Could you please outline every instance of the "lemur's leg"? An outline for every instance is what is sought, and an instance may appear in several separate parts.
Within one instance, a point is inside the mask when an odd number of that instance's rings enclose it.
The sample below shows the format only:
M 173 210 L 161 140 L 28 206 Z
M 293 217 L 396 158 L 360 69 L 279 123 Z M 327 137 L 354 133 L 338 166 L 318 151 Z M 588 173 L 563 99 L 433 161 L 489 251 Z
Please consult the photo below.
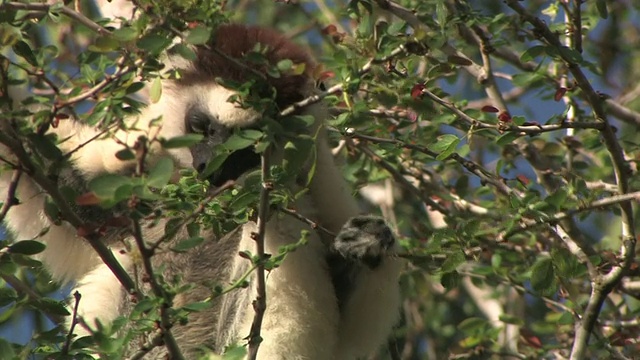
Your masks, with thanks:
M 394 253 L 397 245 L 391 231 L 381 218 L 372 216 L 357 216 L 347 222 L 332 244 L 332 252 L 328 260 L 333 269 L 332 274 L 340 304 L 341 319 L 337 349 L 333 359 L 354 359 L 365 356 L 376 350 L 389 337 L 389 330 L 394 326 L 398 319 L 400 304 L 400 295 L 398 279 L 402 264 L 400 260 L 387 256 Z
M 110 270 L 101 260 L 85 239 L 77 235 L 77 230 L 68 223 L 53 224 L 43 210 L 47 194 L 25 173 L 19 180 L 15 195 L 18 201 L 9 211 L 6 218 L 6 224 L 18 240 L 35 239 L 44 243 L 46 247 L 44 251 L 36 256 L 46 265 L 54 280 L 64 283 L 76 283 L 76 287 L 72 292 L 78 291 L 82 295 L 78 308 L 78 316 L 83 318 L 85 323 L 94 329 L 96 319 L 107 325 L 119 314 L 119 308 L 123 293 L 122 287 Z M 11 182 L 12 171 L 7 171 L 0 174 L 0 194 L 5 194 Z M 82 130 L 81 126 L 70 128 L 64 126 L 59 129 L 60 135 L 70 136 L 71 141 L 77 141 L 80 137 L 74 130 Z M 129 261 L 126 254 L 114 249 L 114 254 L 123 266 L 128 267 Z M 87 335 L 88 331 L 80 326 L 76 328 L 76 334 Z M 10 155 L 10 151 L 0 145 L 0 152 Z
M 323 254 L 327 253 L 321 241 L 312 234 L 309 243 L 288 254 L 280 266 L 266 275 L 266 309 L 262 326 L 263 341 L 259 348 L 258 359 L 272 360 L 332 359 L 338 336 L 337 331 L 339 316 L 338 308 L 332 284 Z M 286 218 L 278 218 L 275 214 L 267 225 L 265 237 L 265 252 L 276 255 L 280 246 L 297 242 L 305 225 Z M 251 233 L 257 231 L 255 224 L 251 223 L 244 226 L 243 237 L 240 248 L 252 250 L 255 246 L 255 241 L 251 239 Z M 247 336 L 254 313 L 250 308 L 246 313 L 246 319 L 240 337 Z M 255 291 L 249 296 L 255 299 Z M 248 261 L 237 257 L 239 261 Z
M 79 336 L 89 335 L 91 331 L 97 329 L 97 321 L 104 325 L 108 325 L 122 313 L 123 300 L 125 295 L 125 290 L 113 273 L 106 264 L 101 263 L 94 268 L 82 277 L 71 292 L 72 295 L 78 292 L 80 296 L 77 315 L 80 325 L 76 327 L 74 333 Z M 124 249 L 119 250 L 115 248 L 111 248 L 115 257 L 125 270 L 129 271 L 131 268 L 131 259 Z M 68 328 L 72 319 L 70 316 L 67 321 Z M 74 307 L 73 300 L 73 296 L 70 304 Z

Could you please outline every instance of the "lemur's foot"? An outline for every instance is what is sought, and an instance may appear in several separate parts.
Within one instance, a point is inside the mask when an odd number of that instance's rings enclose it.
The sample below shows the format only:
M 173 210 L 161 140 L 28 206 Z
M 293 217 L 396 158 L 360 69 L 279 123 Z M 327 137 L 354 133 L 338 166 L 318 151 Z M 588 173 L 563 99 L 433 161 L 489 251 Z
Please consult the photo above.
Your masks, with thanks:
M 389 249 L 392 248 L 396 241 L 391 230 L 382 218 L 375 216 L 363 215 L 354 217 L 348 220 L 337 236 L 333 245 L 335 251 L 347 259 L 361 262 L 372 269 L 378 267 L 382 262 L 384 257 Z

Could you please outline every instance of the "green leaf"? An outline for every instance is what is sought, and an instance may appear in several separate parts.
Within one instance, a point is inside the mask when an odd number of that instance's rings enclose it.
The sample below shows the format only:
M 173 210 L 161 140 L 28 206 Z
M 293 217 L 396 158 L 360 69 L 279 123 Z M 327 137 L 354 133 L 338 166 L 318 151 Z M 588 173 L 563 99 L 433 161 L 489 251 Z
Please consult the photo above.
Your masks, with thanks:
M 556 209 L 561 209 L 563 204 L 564 204 L 568 196 L 568 193 L 566 189 L 562 188 L 557 188 L 554 193 L 545 198 L 544 202 L 552 206 Z
M 241 136 L 245 138 L 252 139 L 255 141 L 260 140 L 264 135 L 265 134 L 261 131 L 253 129 L 244 129 L 240 134 Z
M 440 161 L 444 160 L 454 153 L 457 148 L 458 144 L 459 144 L 461 139 L 457 138 L 435 158 Z
M 245 359 L 247 352 L 247 350 L 245 346 L 241 346 L 236 345 L 226 348 L 225 352 L 222 358 L 222 359 L 227 360 L 240 360 Z
M 444 274 L 442 274 L 440 282 L 443 287 L 448 290 L 456 288 L 459 285 L 461 277 L 459 273 L 456 271 L 451 271 L 453 272 L 448 272 Z
M 23 57 L 28 63 L 34 66 L 38 66 L 38 63 L 36 58 L 29 44 L 24 41 L 21 40 L 16 43 L 13 47 L 14 52 L 19 56 Z
M 53 222 L 56 226 L 61 224 L 60 214 L 60 210 L 56 203 L 52 200 L 50 196 L 47 196 L 47 197 L 45 201 L 44 208 L 45 214 L 49 220 Z
M 192 61 L 196 60 L 196 55 L 193 49 L 183 44 L 177 44 L 172 47 L 171 51 L 172 51 L 178 54 L 183 58 L 187 60 Z
M 208 161 L 205 168 L 200 175 L 203 179 L 209 178 L 214 172 L 218 170 L 227 159 L 231 153 L 225 152 L 219 152 L 212 158 Z
M 156 103 L 159 101 L 162 94 L 162 85 L 160 77 L 156 77 L 153 81 L 150 90 L 150 100 L 152 103 Z
M 485 329 L 488 324 L 487 320 L 479 317 L 470 317 L 460 322 L 457 327 L 458 329 L 466 334 L 470 334 L 475 333 L 484 329 Z
M 504 313 L 499 315 L 499 320 L 500 320 L 505 323 L 512 324 L 520 326 L 524 325 L 524 320 L 521 318 L 511 315 Z
M 502 261 L 503 260 L 501 254 L 499 253 L 494 253 L 491 258 L 491 265 L 494 269 L 498 269 L 501 267 Z
M 438 1 L 437 3 L 436 1 L 436 6 L 435 10 L 438 24 L 440 25 L 440 29 L 443 33 L 448 26 L 447 21 L 447 13 L 446 6 L 444 2 Z
M 579 275 L 582 271 L 582 266 L 577 259 L 568 249 L 562 248 L 553 249 L 551 253 L 551 257 L 553 261 L 554 268 L 560 278 L 567 280 L 574 278 Z
M 170 37 L 158 35 L 159 34 L 148 34 L 142 38 L 137 41 L 137 45 L 139 48 L 148 52 L 151 54 L 158 54 L 170 44 L 171 44 L 172 40 Z
M 12 359 L 17 358 L 14 350 L 11 344 L 7 340 L 0 338 L 0 354 L 2 354 L 3 358 L 10 359 Z
M 552 292 L 555 284 L 555 273 L 553 267 L 552 259 L 549 257 L 540 257 L 533 266 L 531 270 L 531 285 L 534 290 L 540 293 L 546 294 Z
M 165 186 L 170 180 L 174 173 L 174 166 L 173 161 L 169 158 L 163 157 L 154 166 L 149 173 L 147 181 L 147 185 L 151 187 L 160 188 Z
M 258 202 L 258 194 L 250 192 L 244 192 L 238 196 L 233 198 L 232 202 L 229 204 L 229 208 L 234 211 L 246 211 L 249 206 Z
M 70 315 L 70 314 L 65 305 L 64 301 L 60 301 L 49 298 L 40 298 L 32 301 L 32 306 L 42 311 L 56 315 L 61 316 L 66 316 Z
M 194 237 L 199 236 L 201 228 L 200 224 L 193 222 L 190 223 L 186 225 L 186 226 L 188 234 L 190 237 Z
M 306 138 L 297 138 L 287 142 L 284 147 L 284 152 L 283 167 L 286 172 L 295 175 L 299 173 L 309 158 L 310 153 L 315 143 L 313 140 Z
M 38 241 L 32 240 L 22 240 L 24 241 L 19 241 L 13 244 L 9 247 L 9 251 L 15 254 L 32 255 L 37 254 L 43 251 L 46 247 L 46 245 Z
M 184 309 L 191 312 L 198 312 L 212 307 L 212 303 L 210 302 L 195 302 L 193 303 L 187 304 L 182 307 Z
M 188 134 L 184 135 L 165 140 L 162 143 L 162 147 L 165 149 L 182 148 L 194 146 L 202 141 L 204 136 L 201 134 Z
M 147 85 L 143 82 L 135 82 L 133 83 L 127 87 L 126 92 L 126 94 L 130 94 L 135 93 L 144 88 Z
M 579 63 L 583 61 L 583 58 L 581 54 L 577 51 L 566 46 L 563 46 L 559 48 L 561 54 L 563 58 L 570 62 L 575 63 Z
M 505 145 L 510 144 L 520 136 L 515 132 L 507 132 L 501 136 L 496 140 L 496 144 L 500 146 L 504 146 Z
M 131 183 L 131 178 L 123 176 L 114 174 L 105 174 L 94 179 L 89 182 L 89 189 L 95 193 L 99 198 L 104 199 L 113 199 L 117 190 L 122 186 L 126 185 Z
M 134 160 L 135 158 L 135 154 L 129 148 L 125 148 L 116 152 L 115 157 L 120 160 L 125 161 L 130 160 Z
M 571 312 L 567 311 L 564 311 L 561 316 L 558 318 L 557 323 L 561 325 L 570 325 L 574 324 L 575 319 Z
M 182 241 L 181 241 L 175 245 L 177 246 L 172 247 L 171 250 L 177 252 L 185 252 L 200 245 L 204 241 L 204 237 L 195 236 L 197 237 L 192 237 Z
M 136 39 L 138 32 L 134 29 L 131 27 L 122 27 L 118 29 L 117 29 L 112 32 L 112 36 L 119 41 L 124 42 L 128 42 Z
M 450 134 L 445 134 L 447 135 L 442 135 L 438 137 L 436 142 L 429 145 L 428 148 L 433 151 L 439 153 L 444 151 L 448 149 L 451 145 L 451 144 L 456 143 L 460 141 L 458 137 L 454 135 Z
M 114 37 L 110 36 L 101 36 L 96 39 L 93 44 L 88 47 L 92 51 L 104 53 L 114 51 L 120 47 L 120 42 L 115 39 Z
M 457 269 L 457 267 L 466 261 L 465 256 L 461 251 L 456 251 L 448 255 L 447 257 L 443 263 L 441 269 L 441 271 L 445 273 L 450 272 L 451 272 Z
M 134 307 L 131 312 L 131 317 L 134 318 L 139 315 L 145 313 L 146 313 L 155 308 L 158 304 L 158 298 L 143 298 L 142 300 L 138 301 Z
M 9 287 L 4 287 L 0 288 L 0 307 L 3 307 L 8 305 L 12 303 L 16 300 L 18 299 L 18 297 L 17 293 L 13 288 Z
M 539 45 L 538 46 L 534 46 L 528 49 L 521 55 L 520 60 L 523 62 L 527 62 L 532 61 L 537 57 L 541 55 L 545 54 L 545 46 Z
M 606 0 L 596 0 L 596 6 L 599 14 L 602 19 L 607 19 L 608 17 L 608 11 L 606 3 Z
M 293 62 L 289 59 L 283 59 L 278 62 L 277 65 L 278 70 L 282 72 L 286 72 L 290 70 L 292 68 L 293 64 Z
M 62 152 L 56 145 L 53 141 L 50 136 L 44 136 L 33 133 L 27 136 L 29 142 L 38 153 L 47 159 L 52 160 L 59 160 L 62 156 Z
M 226 149 L 230 151 L 234 151 L 246 148 L 254 144 L 257 140 L 242 136 L 242 134 L 232 134 L 223 145 Z
M 186 43 L 196 45 L 201 45 L 207 43 L 211 35 L 210 29 L 204 26 L 199 25 L 192 29 L 186 37 L 185 40 Z

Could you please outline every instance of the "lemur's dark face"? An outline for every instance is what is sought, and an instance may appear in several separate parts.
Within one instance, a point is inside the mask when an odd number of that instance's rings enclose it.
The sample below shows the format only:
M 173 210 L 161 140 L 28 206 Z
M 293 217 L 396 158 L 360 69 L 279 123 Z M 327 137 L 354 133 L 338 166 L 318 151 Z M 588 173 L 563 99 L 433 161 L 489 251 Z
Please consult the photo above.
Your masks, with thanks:
M 306 51 L 275 31 L 257 27 L 249 27 L 242 25 L 224 25 L 218 29 L 212 41 L 206 46 L 196 48 L 196 60 L 181 68 L 181 78 L 175 84 L 174 92 L 191 101 L 184 109 L 184 124 L 186 132 L 204 134 L 203 141 L 190 149 L 194 168 L 200 172 L 204 170 L 214 148 L 223 143 L 233 134 L 235 128 L 244 128 L 256 126 L 263 115 L 251 108 L 244 108 L 228 100 L 237 93 L 220 85 L 220 79 L 237 83 L 243 83 L 256 77 L 256 71 L 264 75 L 255 82 L 269 85 L 275 92 L 275 101 L 276 109 L 283 109 L 309 95 L 314 83 L 311 75 L 316 66 L 308 55 Z M 218 187 L 230 180 L 235 180 L 248 171 L 256 168 L 260 163 L 260 156 L 250 147 L 232 153 L 217 171 L 209 177 L 211 184 Z M 258 47 L 265 49 L 264 57 L 273 67 L 281 60 L 290 59 L 294 64 L 305 67 L 301 74 L 281 74 L 278 78 L 267 75 L 266 66 L 258 66 L 245 60 L 246 55 Z M 256 88 L 256 93 L 262 91 Z

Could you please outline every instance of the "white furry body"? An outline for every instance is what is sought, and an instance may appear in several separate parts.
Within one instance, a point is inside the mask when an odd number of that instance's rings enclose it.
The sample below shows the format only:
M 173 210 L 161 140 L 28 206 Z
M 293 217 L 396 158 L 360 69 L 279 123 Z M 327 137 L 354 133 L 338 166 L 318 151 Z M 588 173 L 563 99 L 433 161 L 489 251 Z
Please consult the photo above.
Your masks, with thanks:
M 388 258 L 376 269 L 362 268 L 347 301 L 340 310 L 326 260 L 327 248 L 313 230 L 308 244 L 289 254 L 280 267 L 270 272 L 267 278 L 267 308 L 264 316 L 259 358 L 267 360 L 278 359 L 294 360 L 355 359 L 372 353 L 384 342 L 397 319 L 400 302 L 398 280 L 401 264 L 397 259 Z M 75 229 L 67 223 L 58 226 L 51 223 L 43 211 L 45 195 L 36 182 L 25 174 L 20 180 L 16 194 L 21 203 L 12 207 L 6 217 L 6 224 L 18 240 L 37 238 L 48 246 L 39 256 L 56 281 L 76 283 L 75 290 L 82 295 L 78 314 L 89 328 L 95 328 L 96 321 L 107 324 L 122 314 L 126 297 L 125 291 L 112 273 Z M 122 142 L 132 145 L 140 133 L 168 138 L 185 134 L 184 115 L 187 105 L 186 100 L 197 103 L 215 116 L 220 123 L 230 128 L 254 124 L 260 116 L 251 110 L 242 109 L 227 101 L 232 92 L 216 84 L 200 85 L 178 90 L 169 81 L 164 86 L 162 99 L 158 103 L 149 105 L 137 119 L 129 119 L 141 131 L 119 131 L 108 137 L 89 141 L 97 134 L 96 130 L 69 120 L 64 121 L 54 130 L 60 139 L 67 139 L 58 145 L 64 153 L 75 150 L 71 163 L 89 180 L 101 174 L 122 172 L 131 164 L 116 159 L 115 153 L 123 148 Z M 309 192 L 294 205 L 300 213 L 316 221 L 336 234 L 351 217 L 359 214 L 358 207 L 333 160 L 324 132 L 320 131 L 317 142 L 316 174 L 311 182 Z M 240 342 L 247 336 L 254 313 L 251 302 L 256 297 L 252 287 L 243 290 L 242 300 L 221 298 L 221 311 L 237 308 L 238 317 L 230 324 L 209 319 L 197 319 L 197 312 L 190 321 L 195 324 L 206 323 L 207 328 L 189 330 L 189 334 L 177 335 L 180 344 L 181 337 L 206 332 L 203 339 L 189 337 L 188 343 L 201 344 L 214 333 L 227 345 Z M 266 253 L 277 253 L 280 246 L 297 242 L 302 229 L 310 230 L 307 225 L 291 217 L 273 215 L 267 225 L 265 237 Z M 254 222 L 243 225 L 238 247 L 232 254 L 231 279 L 238 278 L 247 266 L 247 260 L 236 255 L 239 250 L 254 251 L 255 242 L 249 235 L 256 230 Z M 149 161 L 162 156 L 170 156 L 179 168 L 192 167 L 192 157 L 187 148 L 167 152 L 155 147 L 150 154 Z M 110 244 L 115 256 L 125 269 L 132 273 L 133 260 L 120 243 Z M 0 172 L 0 194 L 6 194 L 11 181 L 12 171 Z M 310 110 L 321 124 L 324 114 L 320 106 L 311 106 Z M 152 120 L 162 117 L 158 127 L 150 127 Z M 0 153 L 11 158 L 6 148 L 0 147 Z M 85 334 L 88 330 L 79 327 L 76 332 Z M 145 234 L 147 240 L 153 241 L 153 234 Z M 218 274 L 212 273 L 207 280 L 215 279 Z M 49 232 L 38 236 L 47 227 Z

